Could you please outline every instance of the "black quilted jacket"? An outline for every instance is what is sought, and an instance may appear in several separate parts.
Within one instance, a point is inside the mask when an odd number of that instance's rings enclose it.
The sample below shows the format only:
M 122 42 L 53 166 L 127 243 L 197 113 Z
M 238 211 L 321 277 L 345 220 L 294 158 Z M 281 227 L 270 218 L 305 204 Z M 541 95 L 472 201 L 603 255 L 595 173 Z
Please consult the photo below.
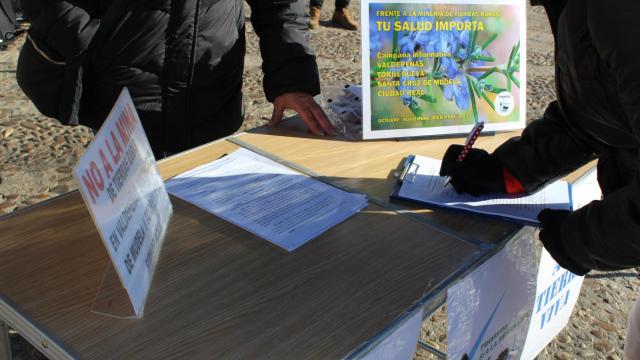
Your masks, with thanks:
M 96 128 L 103 122 L 123 86 L 129 88 L 154 150 L 180 151 L 232 133 L 241 125 L 243 116 L 241 88 L 245 47 L 245 20 L 242 0 L 65 0 L 23 0 L 25 14 L 31 20 L 30 39 L 22 50 L 17 74 L 20 85 L 46 115 L 58 118 L 67 123 L 77 122 Z M 307 8 L 305 1 L 287 0 L 248 0 L 252 10 L 251 21 L 259 37 L 263 60 L 264 88 L 268 101 L 285 92 L 300 91 L 316 95 L 319 91 L 319 79 L 313 51 L 308 47 Z M 61 85 L 41 80 L 44 73 L 55 74 L 58 69 L 63 73 L 66 81 Z M 107 27 L 102 42 L 91 44 L 100 26 Z M 116 19 L 105 25 L 108 12 L 117 14 Z
M 613 270 L 640 266 L 640 94 L 640 51 L 639 0 L 537 0 L 547 10 L 555 37 L 556 47 L 556 84 L 558 101 L 551 104 L 543 118 L 530 124 L 520 138 L 512 139 L 497 149 L 495 154 L 523 185 L 527 191 L 533 191 L 548 182 L 565 175 L 597 157 L 599 182 L 605 198 L 570 214 L 561 229 L 564 252 L 579 265 L 588 269 Z

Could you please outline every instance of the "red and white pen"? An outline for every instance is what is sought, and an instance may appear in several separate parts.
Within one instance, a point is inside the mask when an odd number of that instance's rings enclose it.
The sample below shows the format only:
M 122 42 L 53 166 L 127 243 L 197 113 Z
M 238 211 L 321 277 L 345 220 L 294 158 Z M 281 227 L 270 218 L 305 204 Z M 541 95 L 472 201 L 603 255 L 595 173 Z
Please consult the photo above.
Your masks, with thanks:
M 462 162 L 466 157 L 471 150 L 478 137 L 479 137 L 485 125 L 484 121 L 479 121 L 481 122 L 476 123 L 469 134 L 465 142 L 465 144 L 456 161 L 457 162 Z M 444 186 L 446 186 L 451 182 L 451 177 L 447 177 Z

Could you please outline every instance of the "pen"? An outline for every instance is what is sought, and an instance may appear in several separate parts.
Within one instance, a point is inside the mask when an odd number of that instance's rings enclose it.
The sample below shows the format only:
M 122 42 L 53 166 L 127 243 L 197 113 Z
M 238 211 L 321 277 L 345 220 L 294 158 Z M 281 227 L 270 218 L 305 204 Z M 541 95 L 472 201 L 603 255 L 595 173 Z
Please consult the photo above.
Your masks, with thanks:
M 485 123 L 481 121 L 476 123 L 469 134 L 465 142 L 465 144 L 456 161 L 457 162 L 462 162 L 466 157 L 472 148 L 475 142 L 481 133 L 484 127 Z M 446 186 L 451 182 L 451 177 L 447 177 L 444 186 Z

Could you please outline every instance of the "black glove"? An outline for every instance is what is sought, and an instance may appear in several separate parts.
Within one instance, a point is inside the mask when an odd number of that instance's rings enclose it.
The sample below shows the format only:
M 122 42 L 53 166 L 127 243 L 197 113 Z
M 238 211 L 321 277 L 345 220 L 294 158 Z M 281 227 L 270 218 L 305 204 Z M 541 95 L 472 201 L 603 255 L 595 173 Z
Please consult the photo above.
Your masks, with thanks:
M 462 162 L 457 162 L 457 159 L 464 146 L 460 145 L 451 145 L 447 150 L 444 156 L 440 171 L 440 176 L 451 176 L 451 184 L 458 193 L 468 193 L 475 196 L 492 193 L 505 192 L 504 178 L 502 166 L 495 157 L 483 150 L 472 148 Z
M 566 217 L 572 212 L 564 210 L 557 210 L 545 209 L 539 213 L 538 218 L 542 226 L 539 237 L 544 247 L 559 265 L 577 275 L 581 276 L 586 274 L 591 270 L 581 266 L 574 261 L 567 252 L 562 243 L 561 227 Z

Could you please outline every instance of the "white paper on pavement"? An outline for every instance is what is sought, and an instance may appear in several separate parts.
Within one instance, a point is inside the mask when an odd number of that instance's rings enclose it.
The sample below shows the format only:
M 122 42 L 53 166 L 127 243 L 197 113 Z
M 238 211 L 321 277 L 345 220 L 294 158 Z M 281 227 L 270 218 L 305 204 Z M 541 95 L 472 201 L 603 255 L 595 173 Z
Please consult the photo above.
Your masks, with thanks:
M 162 243 L 172 211 L 171 203 L 162 179 L 157 171 L 156 164 L 148 141 L 128 91 L 124 88 L 107 119 L 74 169 L 74 175 L 80 191 L 97 227 L 122 284 L 129 296 L 136 315 L 141 317 Z
M 287 250 L 292 251 L 366 207 L 367 203 L 366 196 L 346 192 L 296 172 L 265 157 L 245 149 L 240 149 L 213 162 L 203 165 L 181 174 L 167 181 L 166 185 L 169 192 L 257 235 Z

